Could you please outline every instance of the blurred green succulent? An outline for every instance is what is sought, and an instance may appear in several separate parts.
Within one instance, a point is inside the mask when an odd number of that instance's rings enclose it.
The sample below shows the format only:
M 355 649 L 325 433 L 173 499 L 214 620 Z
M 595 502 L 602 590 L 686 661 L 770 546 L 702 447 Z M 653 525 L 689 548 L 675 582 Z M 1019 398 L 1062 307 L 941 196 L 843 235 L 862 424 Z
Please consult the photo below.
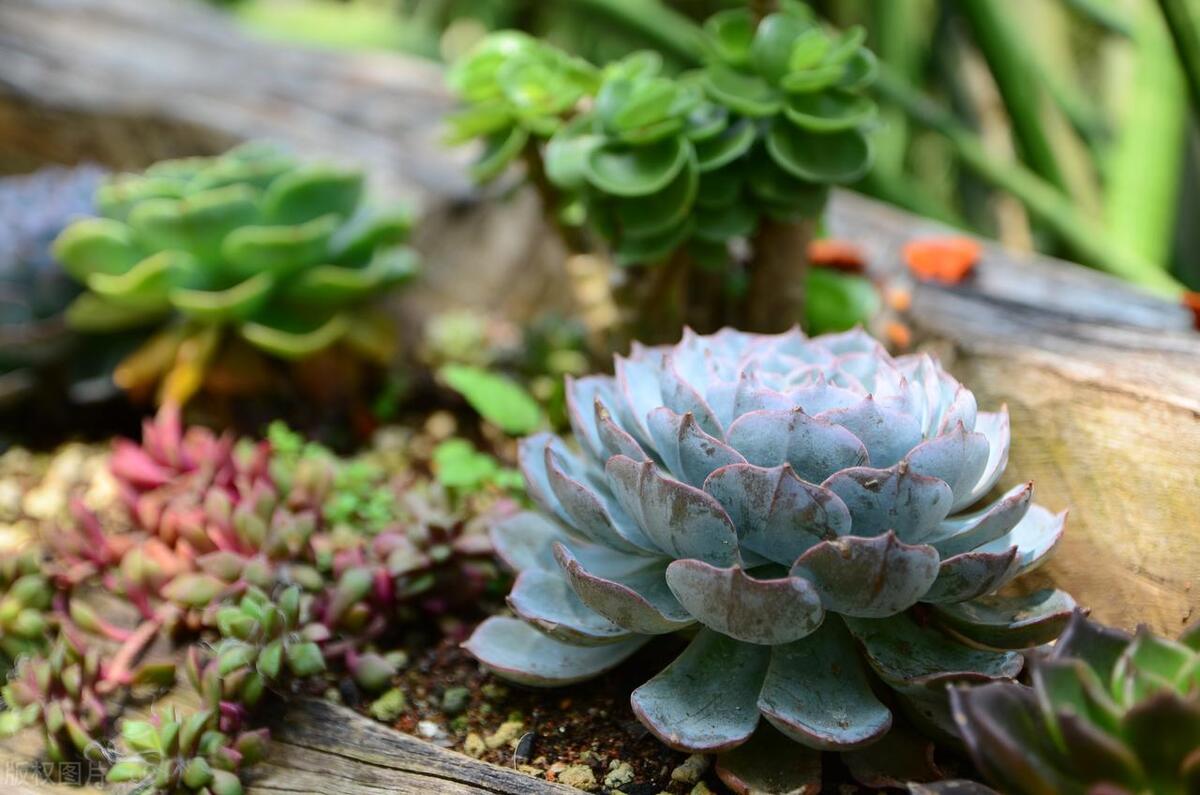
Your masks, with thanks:
M 604 68 L 598 79 L 582 80 L 578 62 L 520 33 L 495 33 L 455 68 L 450 81 L 468 107 L 455 118 L 453 141 L 488 135 L 487 176 L 494 176 L 524 148 L 529 131 L 550 137 L 544 152 L 546 177 L 565 194 L 564 221 L 591 224 L 612 246 L 619 264 L 649 264 L 662 260 L 691 240 L 701 259 L 723 263 L 725 243 L 754 234 L 764 217 L 788 220 L 815 215 L 822 208 L 828 185 L 853 181 L 865 173 L 871 162 L 871 145 L 864 131 L 875 115 L 875 104 L 861 92 L 875 77 L 875 57 L 862 46 L 866 33 L 859 27 L 840 34 L 826 29 L 798 2 L 755 23 L 748 9 L 723 11 L 706 22 L 708 62 L 702 69 L 677 77 L 664 74 L 661 56 L 649 51 L 637 52 Z M 536 115 L 517 116 L 511 96 L 533 97 Z
M 163 161 L 138 174 L 119 175 L 102 184 L 96 195 L 97 217 L 75 222 L 58 237 L 54 251 L 69 273 L 88 288 L 67 311 L 68 322 L 82 331 L 101 332 L 171 322 L 167 329 L 130 358 L 124 376 L 118 368 L 118 382 L 127 387 L 166 376 L 165 396 L 184 401 L 203 384 L 204 371 L 229 330 L 268 355 L 292 360 L 309 356 L 344 340 L 364 354 L 379 356 L 388 347 L 360 308 L 385 290 L 411 277 L 416 269 L 415 254 L 400 244 L 409 232 L 412 217 L 404 210 L 363 207 L 364 177 L 360 170 L 323 163 L 302 163 L 283 149 L 267 143 L 250 143 L 219 156 Z
M 260 760 L 266 752 L 267 730 L 243 732 L 233 737 L 220 730 L 220 714 L 218 710 L 201 710 L 184 716 L 173 708 L 168 712 L 144 721 L 125 720 L 121 732 L 124 753 L 114 763 L 107 776 L 108 782 L 114 784 L 132 783 L 138 785 L 138 792 L 160 795 L 241 795 L 243 789 L 237 771 Z
M 556 132 L 581 99 L 594 93 L 598 72 L 594 67 L 526 34 L 515 31 L 503 31 L 487 37 L 449 71 L 448 82 L 468 105 L 450 118 L 450 142 L 461 143 L 480 138 L 485 141 L 485 151 L 472 168 L 472 176 L 482 183 L 495 178 L 524 151 L 531 138 L 544 139 Z
M 49 582 L 41 573 L 41 557 L 34 552 L 14 553 L 9 552 L 0 561 L 0 678 L 4 677 L 18 658 L 35 652 L 44 647 L 48 622 L 45 614 L 51 606 L 53 591 Z

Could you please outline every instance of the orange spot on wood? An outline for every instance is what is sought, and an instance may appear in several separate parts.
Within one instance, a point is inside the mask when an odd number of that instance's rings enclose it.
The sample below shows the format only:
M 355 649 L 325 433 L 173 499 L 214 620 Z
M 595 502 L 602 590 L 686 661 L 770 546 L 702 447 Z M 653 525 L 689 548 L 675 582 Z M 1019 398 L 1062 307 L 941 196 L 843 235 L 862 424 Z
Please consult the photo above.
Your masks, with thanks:
M 1194 316 L 1194 325 L 1197 330 L 1200 330 L 1200 292 L 1187 291 L 1183 294 L 1182 301 L 1185 307 L 1191 310 Z
M 942 237 L 913 240 L 906 244 L 903 250 L 904 258 L 910 270 L 919 278 L 926 281 L 935 281 L 947 284 L 959 284 L 972 272 L 979 259 L 982 247 L 975 240 L 964 237 Z
M 885 329 L 886 337 L 895 350 L 906 350 L 911 346 L 912 340 L 912 333 L 910 328 L 903 323 L 896 321 L 888 323 Z
M 809 263 L 817 267 L 824 267 L 854 273 L 863 273 L 866 269 L 866 263 L 864 253 L 860 247 L 848 241 L 830 238 L 809 241 L 807 248 L 807 256 Z

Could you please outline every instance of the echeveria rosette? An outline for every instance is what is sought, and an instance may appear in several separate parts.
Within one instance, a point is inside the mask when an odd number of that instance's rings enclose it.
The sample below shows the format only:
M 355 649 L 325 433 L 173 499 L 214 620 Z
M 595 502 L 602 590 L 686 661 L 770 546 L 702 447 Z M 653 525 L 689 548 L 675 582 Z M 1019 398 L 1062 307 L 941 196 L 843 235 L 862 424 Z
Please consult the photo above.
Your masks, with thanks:
M 397 208 L 373 208 L 363 205 L 364 174 L 357 169 L 324 163 L 305 163 L 271 144 L 246 144 L 219 156 L 162 161 L 139 174 L 123 174 L 107 180 L 96 193 L 97 217 L 80 220 L 68 227 L 55 242 L 55 253 L 69 273 L 87 288 L 66 313 L 68 322 L 82 331 L 99 332 L 176 322 L 133 357 L 141 368 L 190 360 L 198 369 L 217 347 L 226 328 L 234 331 L 252 346 L 274 357 L 299 360 L 344 340 L 364 353 L 378 355 L 385 346 L 362 307 L 415 272 L 415 254 L 402 244 L 412 223 L 408 212 Z M 180 360 L 165 352 L 175 346 Z
M 754 132 L 748 166 L 724 169 L 721 162 L 706 180 L 714 185 L 721 182 L 729 201 L 717 202 L 722 194 L 715 190 L 704 191 L 714 217 L 748 198 L 768 215 L 785 220 L 816 215 L 823 204 L 827 185 L 852 182 L 865 174 L 872 160 L 870 140 L 865 131 L 876 115 L 875 104 L 862 92 L 873 80 L 877 66 L 873 54 L 862 45 L 866 35 L 860 27 L 839 33 L 824 28 L 802 4 L 794 3 L 754 24 L 748 9 L 732 9 L 713 16 L 706 23 L 709 57 L 699 79 L 711 101 L 729 110 L 737 121 L 730 131 L 746 126 Z M 728 131 L 718 141 L 732 136 Z
M 1157 637 L 1143 627 L 1134 636 L 1094 623 L 1078 611 L 1050 654 L 1032 663 L 1031 686 L 1002 683 L 952 690 L 955 718 L 975 764 L 988 781 L 1012 795 L 1081 795 L 1085 793 L 1182 795 L 1200 792 L 1200 625 L 1192 625 L 1177 642 Z
M 568 382 L 569 410 L 579 452 L 547 433 L 524 439 L 520 456 L 529 494 L 540 507 L 495 527 L 492 538 L 501 557 L 519 573 L 509 601 L 519 618 L 493 617 L 480 626 L 466 647 L 489 668 L 514 681 L 545 687 L 586 680 L 620 663 L 654 636 L 689 629 L 696 635 L 679 659 L 633 693 L 632 706 L 649 729 L 674 748 L 724 752 L 748 741 L 763 717 L 777 730 L 812 749 L 855 749 L 875 742 L 892 726 L 892 711 L 874 694 L 872 680 L 882 681 L 913 717 L 934 729 L 953 726 L 944 707 L 946 682 L 1009 679 L 1023 667 L 1019 650 L 1054 639 L 1068 619 L 1073 602 L 1057 590 L 1010 598 L 993 592 L 1041 563 L 1061 536 L 1065 519 L 1031 503 L 1031 484 L 1023 484 L 979 509 L 1006 466 L 1009 446 L 1008 414 L 978 412 L 974 396 L 926 354 L 893 358 L 861 330 L 807 339 L 798 331 L 764 337 L 728 330 L 707 337 L 688 332 L 677 346 L 641 347 L 616 360 L 616 377 L 592 376 Z
M 486 182 L 498 176 L 525 151 L 530 142 L 548 138 L 562 126 L 581 100 L 594 93 L 599 72 L 595 67 L 527 34 L 516 31 L 501 31 L 489 35 L 452 67 L 446 80 L 465 106 L 449 117 L 450 143 L 463 143 L 477 139 L 484 140 L 485 150 L 470 170 L 477 181 Z

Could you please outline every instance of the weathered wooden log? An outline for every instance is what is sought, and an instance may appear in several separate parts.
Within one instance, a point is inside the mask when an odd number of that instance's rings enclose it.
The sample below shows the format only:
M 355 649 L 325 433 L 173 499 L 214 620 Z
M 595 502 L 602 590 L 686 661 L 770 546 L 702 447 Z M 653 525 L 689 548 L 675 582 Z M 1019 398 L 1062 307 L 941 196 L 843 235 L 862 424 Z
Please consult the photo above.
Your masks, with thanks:
M 1200 617 L 1200 521 L 1195 506 L 1200 494 L 1200 336 L 1192 332 L 1190 314 L 1183 308 L 1137 292 L 1103 274 L 1040 256 L 1019 256 L 989 244 L 973 278 L 958 287 L 916 284 L 910 317 L 922 336 L 943 341 L 938 347 L 951 370 L 975 391 L 983 408 L 994 409 L 1006 403 L 1012 415 L 1014 443 L 1004 485 L 1034 480 L 1037 500 L 1055 510 L 1069 509 L 1070 517 L 1062 546 L 1036 579 L 1066 588 L 1101 620 L 1129 627 L 1143 622 L 1160 632 L 1176 635 L 1184 623 Z M 866 248 L 872 272 L 886 280 L 904 271 L 900 248 L 909 239 L 947 232 L 934 224 L 846 193 L 834 200 L 829 224 L 836 235 L 853 240 Z

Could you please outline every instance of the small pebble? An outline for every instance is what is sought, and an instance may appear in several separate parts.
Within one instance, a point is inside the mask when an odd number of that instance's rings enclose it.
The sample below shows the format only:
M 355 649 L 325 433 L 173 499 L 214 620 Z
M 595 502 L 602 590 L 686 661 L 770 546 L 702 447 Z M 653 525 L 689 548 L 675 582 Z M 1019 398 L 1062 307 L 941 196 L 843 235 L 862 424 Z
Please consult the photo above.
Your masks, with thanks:
M 515 743 L 523 733 L 524 725 L 522 721 L 506 721 L 493 733 L 486 738 L 485 742 L 488 749 L 495 749 Z
M 475 732 L 469 732 L 464 742 L 463 750 L 467 755 L 476 758 L 481 757 L 487 750 L 487 745 L 481 736 Z
M 470 695 L 470 692 L 468 688 L 462 686 L 449 688 L 444 693 L 442 699 L 442 710 L 446 715 L 453 716 L 462 713 L 467 707 Z
M 611 789 L 619 789 L 633 782 L 635 775 L 633 768 L 629 763 L 617 760 L 613 760 L 610 764 L 610 769 L 604 779 L 604 785 Z
M 369 712 L 376 720 L 387 723 L 391 723 L 398 719 L 407 708 L 407 698 L 405 692 L 400 688 L 393 688 L 377 699 L 370 705 Z
M 417 730 L 419 735 L 427 739 L 435 739 L 445 736 L 445 732 L 439 724 L 433 721 L 427 720 L 420 720 L 417 725 Z
M 598 787 L 594 772 L 589 766 L 581 764 L 567 766 L 557 777 L 558 781 L 564 784 L 586 792 L 595 791 Z
M 713 795 L 712 790 L 702 781 L 694 786 L 689 795 Z
M 696 784 L 709 766 L 708 758 L 700 754 L 693 754 L 671 772 L 671 780 L 683 784 Z

